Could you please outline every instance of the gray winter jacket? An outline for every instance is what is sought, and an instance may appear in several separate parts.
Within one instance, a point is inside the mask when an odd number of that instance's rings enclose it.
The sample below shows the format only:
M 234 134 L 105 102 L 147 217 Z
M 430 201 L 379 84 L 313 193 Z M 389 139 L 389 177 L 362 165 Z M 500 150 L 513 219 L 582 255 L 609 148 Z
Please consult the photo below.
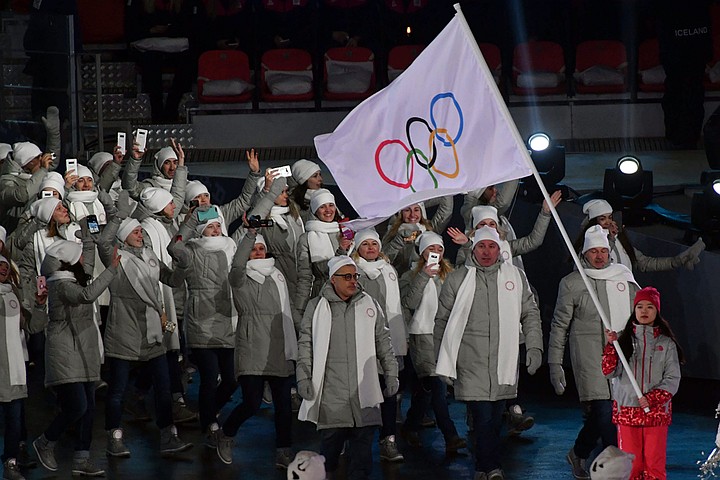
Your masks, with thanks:
M 40 189 L 40 185 L 48 172 L 46 168 L 40 168 L 28 178 L 23 178 L 20 176 L 23 172 L 22 168 L 13 160 L 9 158 L 3 163 L 0 175 L 0 220 L 9 233 L 16 227 L 21 216 L 31 203 L 37 200 L 37 196 Z
M 575 271 L 561 279 L 558 291 L 558 297 L 552 321 L 548 347 L 548 364 L 562 364 L 566 344 L 569 340 L 570 357 L 580 401 L 605 400 L 612 398 L 609 383 L 603 374 L 601 366 L 603 349 L 605 344 L 604 327 L 602 321 L 579 272 Z M 603 310 L 609 312 L 608 299 L 604 280 L 596 280 L 588 279 L 596 292 Z M 628 290 L 628 301 L 631 307 L 638 286 L 630 282 Z M 588 265 L 583 258 L 583 265 Z
M 332 322 L 322 395 L 317 425 L 317 429 L 362 427 L 382 424 L 380 407 L 361 408 L 358 391 L 355 343 L 355 304 L 366 294 L 360 289 L 347 301 L 341 300 L 334 291 L 331 283 L 327 282 L 323 287 L 321 295 L 329 301 L 332 317 Z M 299 355 L 296 372 L 298 382 L 312 379 L 313 352 L 312 335 L 312 321 L 314 312 L 320 297 L 311 299 L 302 320 L 298 345 Z M 376 306 L 375 337 L 375 350 L 382 367 L 378 373 L 393 377 L 398 376 L 398 365 L 392 349 L 389 333 L 382 310 L 375 301 Z
M 414 243 L 405 243 L 402 233 L 402 225 L 400 231 L 391 237 L 388 232 L 382 240 L 382 250 L 388 257 L 401 277 L 410 267 L 411 263 L 416 262 L 419 258 Z M 425 202 L 425 207 L 428 208 L 437 205 L 437 209 L 435 213 L 429 220 L 432 230 L 440 235 L 447 225 L 452 215 L 454 205 L 452 195 L 431 200 Z M 395 217 L 392 217 L 390 223 L 392 224 Z
M 633 339 L 633 355 L 627 360 L 642 392 L 646 394 L 654 390 L 663 390 L 671 395 L 675 395 L 679 387 L 681 376 L 680 364 L 678 358 L 677 346 L 673 340 L 666 336 L 661 334 L 658 327 L 636 324 L 634 328 Z M 616 368 L 606 377 L 611 378 L 613 399 L 617 402 L 618 414 L 622 415 L 623 407 L 639 407 L 638 398 L 621 363 L 618 360 Z M 670 405 L 669 401 L 660 405 L 653 405 L 653 409 L 665 415 L 670 414 Z
M 442 290 L 443 282 L 438 275 L 432 278 L 423 271 L 417 273 L 413 270 L 408 270 L 400 279 L 401 302 L 403 307 L 405 318 L 408 325 L 412 322 L 412 318 L 415 311 L 420 305 L 424 294 L 424 289 L 429 281 L 435 282 L 438 299 Z M 416 374 L 420 378 L 435 376 L 436 359 L 433 334 L 409 334 L 409 351 Z
M 118 269 L 110 265 L 93 281 L 85 287 L 80 286 L 74 279 L 59 279 L 52 282 L 51 277 L 59 265 L 46 259 L 43 263 L 42 274 L 48 277 L 48 311 L 49 321 L 46 331 L 45 358 L 45 386 L 51 386 L 61 384 L 81 382 L 93 382 L 100 379 L 101 358 L 100 353 L 100 335 L 94 320 L 94 302 L 117 276 Z M 94 264 L 94 248 L 87 248 L 87 242 L 83 253 L 84 261 L 83 268 L 88 275 L 92 275 Z
M 238 312 L 238 323 L 235 339 L 235 375 L 262 375 L 286 377 L 294 373 L 294 363 L 286 359 L 282 312 L 279 291 L 271 278 L 266 278 L 264 283 L 260 284 L 246 274 L 246 266 L 255 241 L 255 235 L 249 232 L 239 244 L 233 263 L 230 277 L 236 308 Z M 300 316 L 294 313 L 293 321 L 296 331 L 299 327 Z M 292 300 L 289 297 L 292 312 Z
M 636 270 L 641 272 L 670 271 L 683 265 L 683 262 L 679 256 L 671 257 L 653 257 L 645 256 L 639 249 L 632 247 L 635 253 L 636 259 L 631 268 L 634 272 Z M 618 239 L 609 238 L 611 249 L 618 257 L 616 243 Z
M 5 323 L 5 302 L 3 298 L 4 294 L 0 293 L 0 343 L 3 353 L 0 353 L 0 402 L 4 403 L 27 397 L 27 385 L 10 385 L 10 375 L 7 351 L 5 347 L 7 343 Z M 36 303 L 31 311 L 25 309 L 21 307 L 21 328 L 29 334 L 42 332 L 45 328 L 48 320 L 44 305 L 37 305 Z M 12 294 L 19 299 L 21 294 L 17 289 L 13 288 Z M 23 362 L 23 358 L 18 360 Z
M 233 348 L 235 343 L 232 321 L 232 295 L 228 277 L 230 272 L 226 255 L 223 251 L 210 251 L 201 247 L 198 243 L 186 240 L 193 238 L 194 233 L 184 224 L 180 229 L 178 236 L 183 239 L 172 243 L 167 247 L 175 261 L 183 265 L 189 265 L 185 276 L 188 292 L 188 296 L 185 305 L 185 333 L 186 345 L 191 348 Z
M 297 243 L 302 233 L 296 233 L 291 224 L 297 221 L 288 213 L 283 215 L 288 226 L 285 230 L 275 223 L 270 227 L 262 228 L 260 232 L 263 236 L 266 242 L 268 250 L 276 261 L 276 266 L 288 280 L 288 288 L 290 292 L 291 298 L 295 298 L 296 288 L 298 275 L 297 268 L 296 252 L 289 246 L 292 242 L 296 248 Z M 262 218 L 269 218 L 275 199 L 283 190 L 287 183 L 285 178 L 280 178 L 274 181 L 269 192 L 258 194 L 253 207 L 248 216 L 258 216 Z
M 492 205 L 497 209 L 499 217 L 504 215 L 512 203 L 519 184 L 519 180 L 513 180 L 496 185 L 498 191 L 495 201 Z M 460 212 L 465 222 L 466 230 L 473 229 L 472 220 L 472 207 L 482 204 L 481 198 L 486 188 L 469 191 L 465 196 Z
M 515 398 L 517 393 L 517 382 L 513 385 L 499 385 L 497 372 L 499 344 L 499 320 L 497 278 L 502 259 L 488 268 L 478 265 L 473 256 L 468 265 L 476 268 L 476 286 L 469 318 L 462 339 L 458 354 L 457 365 L 457 378 L 454 384 L 456 399 L 466 401 L 492 401 Z M 543 347 L 542 331 L 539 311 L 524 273 L 518 269 L 523 279 L 521 315 L 519 320 L 527 349 L 536 348 L 542 351 Z M 456 299 L 458 291 L 469 270 L 461 268 L 450 273 L 445 281 L 440 295 L 438 312 L 435 319 L 434 338 L 436 356 L 439 349 L 448 320 Z
M 105 330 L 105 340 L 106 356 L 132 361 L 137 360 L 145 361 L 164 354 L 165 348 L 162 343 L 156 343 L 150 344 L 147 339 L 146 305 L 137 294 L 121 265 L 118 275 L 110 283 L 111 300 Z M 114 238 L 120 224 L 119 218 L 113 218 L 102 233 L 98 242 L 98 249 L 101 259 L 106 266 L 110 263 L 115 242 Z M 150 249 L 148 253 L 160 267 L 160 273 L 158 281 L 175 288 L 182 285 L 185 273 L 179 265 L 173 271 L 159 261 L 150 248 L 146 245 L 143 249 Z M 123 255 L 134 255 L 141 258 L 142 249 L 123 246 L 119 253 Z M 152 293 L 155 297 L 160 297 L 159 283 L 155 282 L 158 290 Z

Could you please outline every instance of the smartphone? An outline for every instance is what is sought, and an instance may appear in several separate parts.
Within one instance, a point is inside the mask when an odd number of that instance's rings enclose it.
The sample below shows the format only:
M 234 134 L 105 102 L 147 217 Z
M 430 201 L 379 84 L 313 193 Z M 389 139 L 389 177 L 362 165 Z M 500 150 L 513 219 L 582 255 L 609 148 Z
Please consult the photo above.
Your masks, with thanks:
M 201 223 L 207 222 L 207 221 L 219 218 L 219 213 L 216 205 L 212 205 L 206 210 L 198 210 L 197 215 L 198 221 Z
M 57 157 L 55 153 L 54 152 L 50 152 L 51 158 L 53 160 L 55 160 Z
M 342 236 L 346 239 L 348 240 L 352 240 L 355 236 L 355 232 L 350 228 L 345 226 L 341 226 L 340 228 Z
M 126 154 L 126 133 L 124 132 L 118 132 L 117 135 L 117 144 L 120 148 L 120 152 L 124 155 Z
M 42 191 L 41 194 L 41 198 L 53 198 L 53 192 L 49 191 Z
M 199 201 L 195 199 L 191 200 L 191 201 L 189 205 L 189 208 L 194 209 L 192 208 L 197 209 L 199 206 Z
M 88 214 L 86 217 L 87 224 L 88 226 L 88 230 L 91 234 L 95 234 L 100 233 L 99 222 L 98 224 L 97 216 L 93 214 Z
M 70 158 L 66 159 L 66 173 L 72 170 L 77 176 L 78 164 L 78 160 L 75 158 Z
M 270 171 L 271 173 L 276 175 L 280 177 L 291 177 L 292 173 L 290 167 L 290 166 L 285 165 L 287 166 L 283 166 L 275 168 L 271 168 Z
M 135 138 L 138 145 L 140 151 L 144 152 L 146 148 L 147 142 L 148 130 L 144 129 L 138 128 L 136 132 L 136 136 Z
M 38 276 L 36 280 L 37 292 L 38 295 L 43 295 L 47 293 L 47 288 L 46 277 L 44 276 Z
M 440 262 L 440 253 L 430 252 L 428 256 L 428 259 L 427 264 L 430 265 L 438 265 Z

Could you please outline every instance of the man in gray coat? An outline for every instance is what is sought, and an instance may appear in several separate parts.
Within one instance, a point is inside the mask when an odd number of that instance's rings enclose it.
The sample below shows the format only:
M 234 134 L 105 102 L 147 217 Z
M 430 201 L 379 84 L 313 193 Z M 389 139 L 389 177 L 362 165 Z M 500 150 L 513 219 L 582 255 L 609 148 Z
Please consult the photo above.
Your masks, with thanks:
M 517 397 L 518 370 L 517 366 L 521 331 L 525 336 L 527 370 L 533 375 L 542 363 L 542 333 L 539 311 L 523 271 L 503 260 L 500 254 L 500 239 L 496 230 L 485 225 L 474 233 L 472 254 L 465 266 L 449 274 L 443 286 L 435 319 L 434 340 L 437 356 L 436 373 L 454 384 L 455 398 L 466 402 L 473 417 L 476 440 L 476 460 L 474 480 L 504 480 L 504 475 L 500 467 L 500 431 L 507 400 Z
M 589 479 L 587 460 L 598 441 L 602 441 L 603 448 L 617 444 L 616 429 L 612 422 L 612 405 L 610 384 L 603 374 L 601 366 L 602 354 L 605 343 L 603 323 L 579 272 L 575 270 L 561 280 L 549 338 L 548 355 L 551 382 L 558 396 L 564 393 L 566 385 L 565 374 L 562 366 L 566 342 L 569 343 L 570 357 L 579 397 L 583 407 L 584 424 L 566 458 L 572 467 L 573 474 L 576 479 Z M 629 318 L 635 293 L 639 289 L 630 271 L 623 264 L 611 264 L 608 231 L 596 224 L 585 232 L 582 258 L 581 262 L 603 309 L 607 313 L 615 331 L 620 331 Z
M 334 477 L 344 442 L 349 439 L 349 464 L 346 478 L 350 480 L 368 479 L 372 466 L 372 445 L 376 427 L 382 424 L 380 406 L 384 397 L 396 395 L 399 386 L 398 368 L 384 314 L 377 302 L 360 288 L 356 264 L 348 256 L 335 256 L 328 261 L 330 280 L 325 283 L 320 295 L 310 301 L 301 324 L 298 348 L 297 376 L 299 393 L 304 400 L 299 413 L 299 419 L 315 423 L 321 435 L 321 453 L 326 457 L 326 469 L 330 480 Z M 376 361 L 380 361 L 386 385 L 385 390 L 381 392 Z

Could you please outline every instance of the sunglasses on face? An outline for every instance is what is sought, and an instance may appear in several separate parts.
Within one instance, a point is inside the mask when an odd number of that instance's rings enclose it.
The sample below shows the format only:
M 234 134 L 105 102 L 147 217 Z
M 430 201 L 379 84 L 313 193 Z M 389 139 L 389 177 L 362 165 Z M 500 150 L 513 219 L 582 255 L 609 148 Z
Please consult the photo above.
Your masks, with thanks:
M 348 273 L 346 274 L 333 274 L 333 276 L 340 277 L 344 279 L 346 281 L 357 280 L 361 277 L 359 273 Z

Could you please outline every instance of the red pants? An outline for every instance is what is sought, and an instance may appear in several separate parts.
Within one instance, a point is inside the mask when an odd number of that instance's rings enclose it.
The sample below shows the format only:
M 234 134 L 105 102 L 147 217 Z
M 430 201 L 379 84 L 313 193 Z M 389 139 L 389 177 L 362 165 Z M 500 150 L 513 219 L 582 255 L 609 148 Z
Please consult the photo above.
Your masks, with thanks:
M 621 450 L 635 455 L 630 480 L 666 480 L 666 451 L 668 426 L 638 427 L 618 425 L 618 445 Z

